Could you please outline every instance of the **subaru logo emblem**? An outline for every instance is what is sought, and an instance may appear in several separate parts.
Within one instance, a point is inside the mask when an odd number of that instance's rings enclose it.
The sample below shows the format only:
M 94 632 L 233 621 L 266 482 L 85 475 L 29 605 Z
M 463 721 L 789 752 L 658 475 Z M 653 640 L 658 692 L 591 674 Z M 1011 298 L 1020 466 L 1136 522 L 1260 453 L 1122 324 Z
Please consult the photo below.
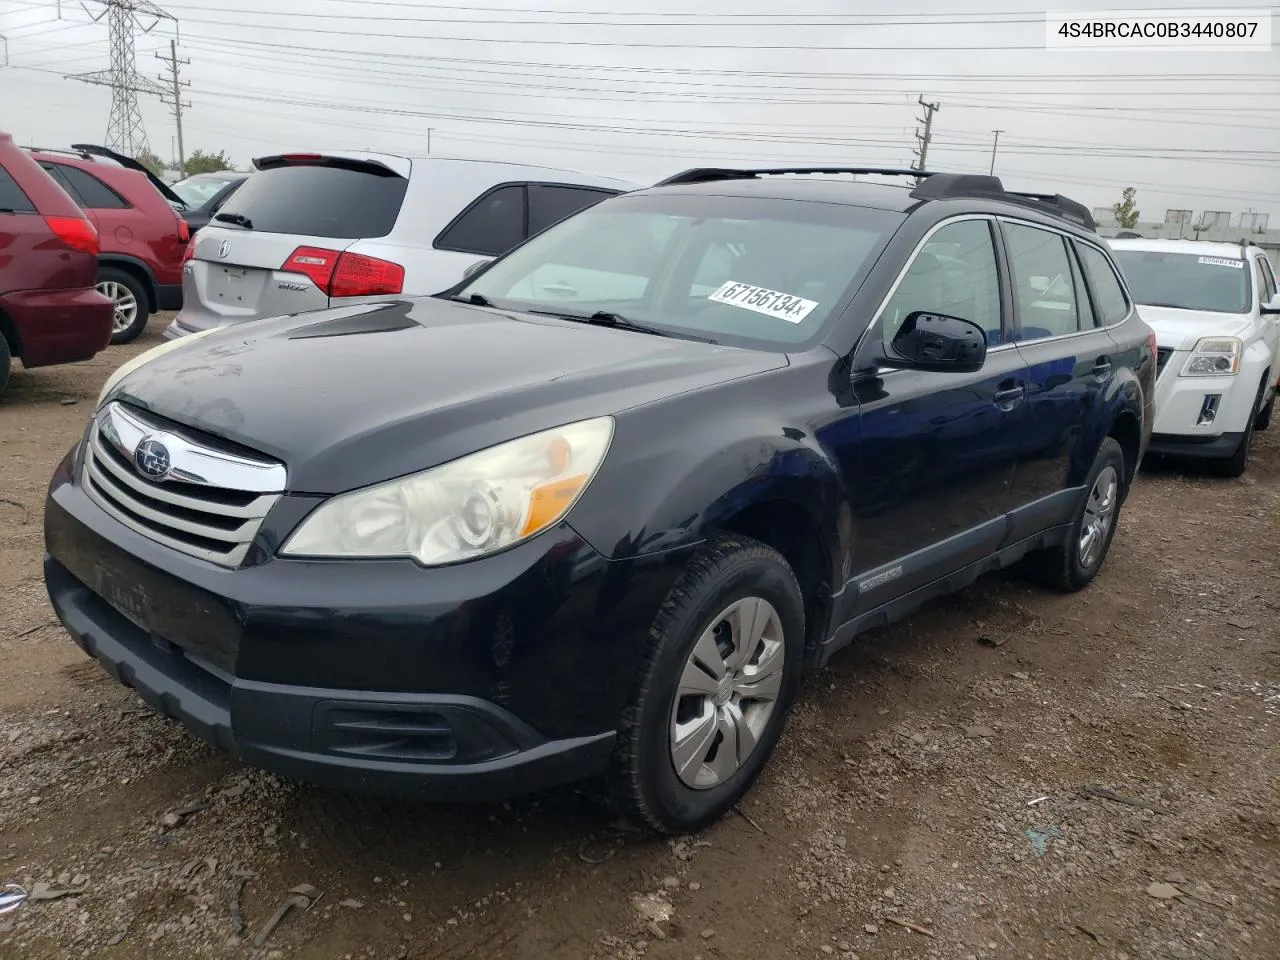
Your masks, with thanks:
M 155 481 L 159 481 L 165 478 L 169 472 L 171 464 L 170 454 L 168 448 L 158 440 L 151 438 L 145 438 L 137 447 L 134 454 L 134 459 L 136 467 L 141 474 L 148 479 Z
M 229 239 L 225 239 L 220 243 L 217 253 L 219 258 L 225 258 L 229 256 L 231 249 L 231 242 Z

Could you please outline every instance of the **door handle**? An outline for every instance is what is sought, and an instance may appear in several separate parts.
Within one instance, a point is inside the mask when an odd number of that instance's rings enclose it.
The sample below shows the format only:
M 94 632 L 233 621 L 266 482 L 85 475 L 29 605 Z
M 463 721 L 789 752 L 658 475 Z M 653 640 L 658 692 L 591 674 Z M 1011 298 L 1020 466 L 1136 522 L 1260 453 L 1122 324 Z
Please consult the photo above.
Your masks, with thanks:
M 1104 377 L 1110 374 L 1112 370 L 1112 364 L 1109 357 L 1103 356 L 1097 359 L 1093 367 L 1093 374 L 1098 377 Z
M 993 394 L 993 403 L 1002 411 L 1009 412 L 1018 406 L 1025 397 L 1025 386 L 1021 384 L 1016 385 L 998 390 Z

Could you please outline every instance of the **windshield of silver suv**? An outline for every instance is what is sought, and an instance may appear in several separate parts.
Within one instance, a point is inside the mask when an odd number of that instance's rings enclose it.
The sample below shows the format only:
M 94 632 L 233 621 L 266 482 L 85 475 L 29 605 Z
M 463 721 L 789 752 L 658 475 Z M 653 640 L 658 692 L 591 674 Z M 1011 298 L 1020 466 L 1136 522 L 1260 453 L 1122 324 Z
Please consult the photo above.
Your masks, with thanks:
M 1243 313 L 1248 311 L 1251 304 L 1247 265 L 1243 259 L 1190 253 L 1174 253 L 1125 249 L 1113 251 L 1124 273 L 1131 292 L 1138 304 L 1198 311 L 1226 313 Z
M 858 288 L 882 248 L 904 217 L 899 213 L 862 207 L 779 199 L 667 194 L 620 197 L 606 201 L 551 228 L 521 246 L 454 293 L 455 298 L 507 308 L 646 327 L 665 334 L 772 347 L 796 345 L 812 339 L 835 314 L 836 307 Z

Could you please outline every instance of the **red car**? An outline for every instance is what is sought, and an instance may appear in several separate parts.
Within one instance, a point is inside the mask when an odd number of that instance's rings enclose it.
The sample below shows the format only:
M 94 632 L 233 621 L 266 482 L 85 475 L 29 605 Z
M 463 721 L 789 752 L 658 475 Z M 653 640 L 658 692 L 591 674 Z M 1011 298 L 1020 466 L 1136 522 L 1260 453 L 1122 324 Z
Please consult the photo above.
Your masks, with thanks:
M 183 202 L 162 182 L 137 161 L 97 146 L 76 144 L 68 151 L 30 147 L 31 155 L 83 209 L 95 225 L 102 240 L 96 286 L 115 303 L 111 343 L 125 343 L 141 335 L 152 312 L 180 309 L 182 301 L 182 260 L 191 232 L 178 212 Z
M 10 136 L 0 132 L 0 391 L 8 380 L 13 356 L 28 368 L 89 359 L 105 347 L 111 338 L 113 307 L 110 300 L 95 289 L 99 248 L 98 232 L 78 206 L 27 153 L 14 145 Z

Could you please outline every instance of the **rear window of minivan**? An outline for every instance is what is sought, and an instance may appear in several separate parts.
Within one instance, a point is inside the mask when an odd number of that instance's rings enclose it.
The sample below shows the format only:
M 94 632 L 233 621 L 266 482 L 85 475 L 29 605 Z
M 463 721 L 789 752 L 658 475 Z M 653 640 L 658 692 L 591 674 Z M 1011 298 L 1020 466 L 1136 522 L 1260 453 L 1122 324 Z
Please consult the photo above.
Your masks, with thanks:
M 342 239 L 378 238 L 390 233 L 398 217 L 408 183 L 407 179 L 376 167 L 358 168 L 312 165 L 291 165 L 260 171 L 247 179 L 220 211 L 220 216 L 235 214 L 248 218 L 254 231 Z

